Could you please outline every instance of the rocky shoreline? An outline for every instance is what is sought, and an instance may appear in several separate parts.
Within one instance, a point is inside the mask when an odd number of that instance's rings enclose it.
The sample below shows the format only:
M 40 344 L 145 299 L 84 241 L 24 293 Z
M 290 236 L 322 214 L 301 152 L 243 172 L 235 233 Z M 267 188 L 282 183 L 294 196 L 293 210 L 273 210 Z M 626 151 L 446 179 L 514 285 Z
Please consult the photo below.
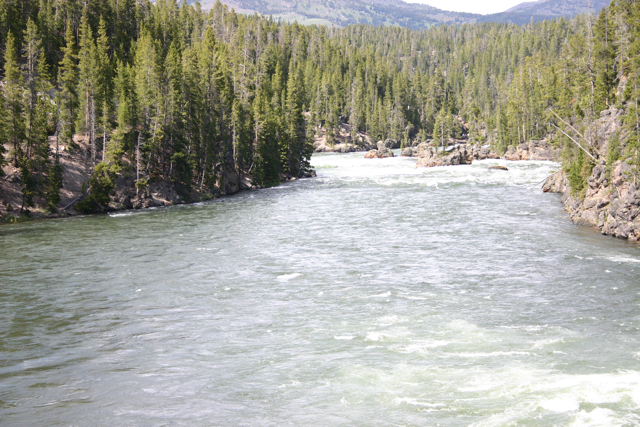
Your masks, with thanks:
M 584 199 L 572 193 L 569 181 L 563 170 L 549 177 L 543 185 L 543 192 L 558 193 L 562 195 L 562 202 L 572 221 L 577 224 L 594 227 L 600 230 L 602 234 L 637 242 L 640 240 L 640 184 L 636 182 L 630 182 L 627 178 L 627 174 L 631 169 L 630 165 L 622 161 L 617 161 L 608 173 L 605 161 L 601 161 L 594 168 L 588 182 L 588 187 Z
M 135 166 L 124 160 L 121 168 L 122 172 L 115 178 L 115 187 L 111 195 L 111 201 L 97 213 L 104 213 L 201 202 L 235 194 L 241 191 L 255 190 L 262 188 L 254 183 L 249 175 L 238 173 L 232 166 L 220 164 L 216 166 L 216 173 L 220 178 L 214 188 L 206 190 L 185 187 L 185 185 L 161 178 L 152 176 L 143 187 L 137 189 L 135 183 Z M 34 198 L 35 206 L 20 213 L 22 202 L 20 176 L 18 169 L 8 165 L 3 168 L 4 176 L 0 177 L 0 223 L 12 223 L 38 219 L 52 219 L 76 216 L 83 214 L 74 209 L 75 205 L 83 200 L 88 194 L 86 188 L 93 169 L 90 159 L 90 147 L 81 137 L 76 140 L 78 147 L 72 152 L 61 146 L 60 160 L 63 170 L 63 186 L 60 192 L 60 202 L 55 213 L 47 211 L 45 199 L 37 194 Z M 297 180 L 297 178 L 281 174 L 281 182 Z M 307 177 L 315 176 L 314 170 Z
M 591 136 L 597 162 L 588 178 L 586 188 L 581 192 L 572 191 L 566 172 L 561 171 L 549 177 L 543 185 L 543 192 L 562 194 L 562 204 L 574 223 L 599 229 L 602 234 L 636 242 L 640 241 L 640 183 L 636 181 L 632 174 L 635 169 L 627 160 L 612 160 L 608 155 L 611 141 L 614 135 L 620 136 L 620 141 L 626 140 L 620 119 L 624 111 L 612 108 L 602 112 L 600 118 L 593 123 Z

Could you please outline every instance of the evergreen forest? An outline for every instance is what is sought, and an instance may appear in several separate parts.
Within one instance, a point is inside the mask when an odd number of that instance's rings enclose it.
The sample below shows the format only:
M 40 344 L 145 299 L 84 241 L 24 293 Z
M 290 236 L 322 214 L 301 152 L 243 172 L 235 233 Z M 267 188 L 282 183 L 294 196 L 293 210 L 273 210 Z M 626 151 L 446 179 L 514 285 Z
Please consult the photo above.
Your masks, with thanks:
M 489 23 L 438 26 L 423 30 L 357 25 L 340 28 L 285 23 L 257 15 L 240 15 L 218 2 L 210 10 L 169 0 L 3 0 L 0 4 L 0 68 L 2 72 L 0 112 L 0 162 L 18 168 L 26 207 L 36 194 L 45 197 L 52 212 L 58 207 L 61 182 L 58 146 L 74 150 L 74 135 L 84 135 L 90 143 L 94 171 L 90 183 L 90 204 L 105 204 L 117 178 L 128 166 L 138 188 L 152 179 L 166 179 L 189 188 L 210 189 L 219 184 L 222 169 L 229 167 L 263 187 L 276 185 L 284 178 L 308 175 L 314 133 L 321 127 L 330 135 L 348 122 L 355 142 L 362 133 L 373 141 L 392 138 L 409 145 L 429 139 L 467 138 L 475 143 L 490 144 L 499 152 L 533 139 L 550 138 L 556 146 L 564 148 L 564 167 L 576 192 L 585 186 L 594 163 L 566 134 L 585 131 L 603 110 L 614 107 L 624 110 L 624 134 L 608 161 L 626 158 L 637 167 L 640 147 L 640 113 L 638 106 L 640 71 L 640 1 L 617 0 L 599 13 L 524 25 Z

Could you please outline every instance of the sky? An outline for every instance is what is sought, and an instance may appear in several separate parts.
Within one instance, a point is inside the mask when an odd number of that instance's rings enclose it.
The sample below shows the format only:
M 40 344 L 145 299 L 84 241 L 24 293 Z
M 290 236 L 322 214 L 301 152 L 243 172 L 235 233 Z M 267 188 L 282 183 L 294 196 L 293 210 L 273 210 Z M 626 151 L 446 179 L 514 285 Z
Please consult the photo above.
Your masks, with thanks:
M 516 5 L 531 0 L 404 0 L 409 3 L 421 3 L 430 5 L 443 10 L 474 13 L 487 14 L 502 12 Z

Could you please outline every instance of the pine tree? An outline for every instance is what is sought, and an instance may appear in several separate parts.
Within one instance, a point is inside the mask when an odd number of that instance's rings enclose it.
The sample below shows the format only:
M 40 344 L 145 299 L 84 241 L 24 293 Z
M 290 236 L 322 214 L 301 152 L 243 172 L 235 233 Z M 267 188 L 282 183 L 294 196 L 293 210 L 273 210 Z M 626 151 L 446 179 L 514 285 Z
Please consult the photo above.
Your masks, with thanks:
M 49 73 L 40 37 L 33 21 L 29 20 L 24 35 L 23 50 L 26 61 L 24 73 L 26 90 L 25 115 L 26 127 L 25 131 L 26 147 L 25 156 L 29 161 L 31 172 L 38 190 L 46 186 L 46 182 L 51 152 L 48 139 L 49 119 L 54 113 L 54 107 L 49 97 L 48 93 L 51 89 Z
M 76 149 L 77 145 L 73 140 L 73 136 L 75 132 L 75 124 L 77 113 L 77 91 L 78 75 L 76 61 L 75 43 L 74 36 L 71 26 L 67 25 L 65 40 L 65 47 L 62 48 L 63 57 L 59 65 L 58 77 L 59 85 L 56 100 L 59 110 L 59 132 L 58 137 L 61 142 L 65 143 L 72 149 Z
M 605 8 L 599 14 L 594 28 L 595 50 L 596 59 L 595 64 L 595 103 L 596 113 L 614 104 L 614 90 L 616 86 L 617 73 L 616 66 L 616 53 L 614 43 L 614 35 L 613 24 L 609 15 L 609 11 Z
M 96 47 L 85 9 L 85 13 L 83 13 L 79 32 L 78 69 L 78 111 L 76 123 L 76 129 L 78 133 L 88 134 L 91 148 L 91 158 L 92 164 L 95 164 L 96 156 L 96 100 L 99 69 Z
M 4 133 L 8 143 L 13 146 L 13 163 L 16 168 L 20 166 L 20 162 L 23 156 L 23 149 L 22 144 L 25 137 L 25 130 L 23 117 L 24 105 L 24 90 L 22 74 L 19 68 L 15 40 L 12 32 L 8 32 L 7 37 L 4 59 L 4 66 L 5 86 L 3 92 L 6 112 L 5 127 Z
M 437 145 L 443 149 L 448 145 L 449 140 L 452 136 L 452 117 L 450 113 L 444 109 L 441 109 L 436 118 L 434 126 L 433 137 Z
M 102 163 L 106 158 L 108 136 L 111 126 L 111 117 L 113 110 L 113 68 L 109 53 L 110 49 L 105 20 L 101 17 L 99 23 L 98 36 L 96 44 L 96 53 L 95 57 L 97 67 L 95 104 L 99 110 L 95 113 L 100 119 L 100 126 L 102 133 Z
M 303 163 L 309 160 L 305 157 L 306 131 L 305 121 L 302 114 L 302 110 L 300 90 L 300 79 L 292 60 L 289 66 L 289 74 L 286 91 L 286 106 L 284 110 L 285 116 L 285 140 L 287 145 L 286 150 L 287 155 L 286 164 L 286 168 L 293 176 L 298 177 L 303 167 Z

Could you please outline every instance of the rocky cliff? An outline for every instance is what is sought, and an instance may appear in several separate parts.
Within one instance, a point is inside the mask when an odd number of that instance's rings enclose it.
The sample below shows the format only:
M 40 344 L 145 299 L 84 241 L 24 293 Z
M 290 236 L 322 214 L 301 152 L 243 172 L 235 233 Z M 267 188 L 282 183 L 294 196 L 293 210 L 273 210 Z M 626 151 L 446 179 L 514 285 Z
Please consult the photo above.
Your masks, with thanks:
M 634 241 L 640 240 L 640 184 L 634 177 L 635 167 L 630 164 L 628 160 L 619 160 L 607 162 L 607 156 L 613 136 L 621 131 L 621 110 L 611 109 L 603 112 L 600 118 L 592 126 L 591 136 L 596 153 L 597 162 L 587 180 L 587 187 L 580 192 L 572 190 L 566 173 L 561 171 L 549 177 L 543 185 L 543 191 L 562 194 L 562 201 L 573 223 L 597 227 L 604 234 Z M 620 139 L 624 141 L 624 136 Z
M 597 227 L 604 234 L 634 241 L 640 241 L 640 184 L 630 179 L 629 174 L 634 168 L 624 161 L 618 161 L 607 170 L 606 162 L 602 160 L 594 168 L 588 182 L 588 188 L 584 198 L 572 193 L 568 178 L 563 170 L 548 178 L 543 187 L 543 192 L 562 193 L 562 201 L 572 221 L 577 224 Z

